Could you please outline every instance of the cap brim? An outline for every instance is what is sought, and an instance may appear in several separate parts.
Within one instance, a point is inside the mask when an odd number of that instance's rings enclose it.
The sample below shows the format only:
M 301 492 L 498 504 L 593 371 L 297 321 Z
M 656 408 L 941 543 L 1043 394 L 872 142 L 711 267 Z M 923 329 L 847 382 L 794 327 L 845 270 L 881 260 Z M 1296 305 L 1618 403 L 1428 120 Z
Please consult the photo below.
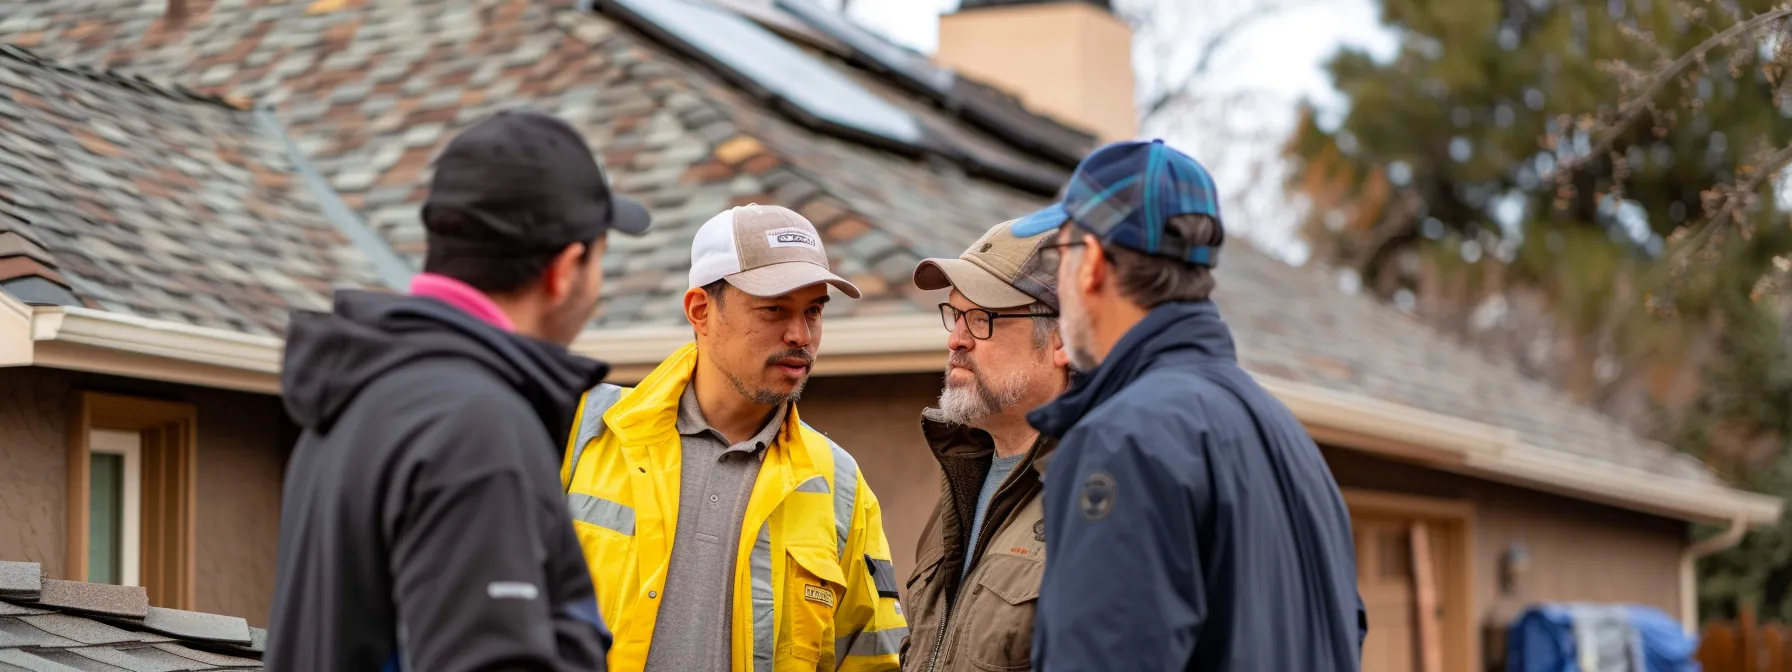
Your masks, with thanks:
M 980 307 L 995 309 L 1019 307 L 1035 303 L 1037 299 L 1015 288 L 995 275 L 965 259 L 930 259 L 922 260 L 914 272 L 914 283 L 919 289 L 931 291 L 950 287 L 956 289 L 970 301 Z
M 730 275 L 724 278 L 729 284 L 750 295 L 761 297 L 781 296 L 801 288 L 823 283 L 832 285 L 850 298 L 857 299 L 861 297 L 861 292 L 856 286 L 821 266 L 810 262 L 794 261 L 772 264 Z
M 1037 235 L 1056 229 L 1068 221 L 1068 215 L 1062 203 L 1053 203 L 1045 208 L 1016 220 L 1010 226 L 1010 233 L 1019 238 L 1025 238 Z
M 630 235 L 640 235 L 646 233 L 651 226 L 651 215 L 643 204 L 633 198 L 617 194 L 612 194 L 612 216 L 608 228 Z

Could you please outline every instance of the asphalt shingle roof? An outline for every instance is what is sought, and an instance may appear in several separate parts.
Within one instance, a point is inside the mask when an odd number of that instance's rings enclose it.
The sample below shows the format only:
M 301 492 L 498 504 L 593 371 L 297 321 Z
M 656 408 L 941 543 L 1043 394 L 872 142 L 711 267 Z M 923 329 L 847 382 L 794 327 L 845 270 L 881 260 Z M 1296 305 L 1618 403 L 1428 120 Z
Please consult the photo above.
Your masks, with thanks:
M 904 157 L 809 129 L 616 17 L 576 10 L 570 0 L 187 0 L 194 10 L 184 25 L 170 26 L 151 5 L 135 0 L 46 3 L 0 0 L 0 39 L 30 45 L 57 58 L 122 69 L 206 91 L 269 101 L 334 187 L 397 250 L 415 260 L 423 247 L 417 212 L 428 180 L 428 162 L 458 127 L 503 107 L 526 105 L 557 113 L 583 132 L 613 174 L 616 189 L 640 197 L 654 213 L 657 226 L 643 238 L 612 238 L 601 325 L 679 324 L 691 239 L 700 223 L 725 208 L 750 202 L 783 204 L 804 214 L 820 228 L 838 271 L 866 291 L 829 314 L 923 314 L 938 298 L 912 289 L 909 276 L 920 257 L 955 255 L 988 227 L 1041 206 L 1047 197 L 969 175 L 949 162 Z M 1611 419 L 1366 297 L 1345 295 L 1316 270 L 1293 268 L 1235 243 L 1219 269 L 1217 300 L 1236 332 L 1245 366 L 1260 373 L 1516 430 L 1530 445 L 1697 482 L 1715 480 L 1699 463 L 1660 444 L 1644 441 Z M 916 115 L 930 128 L 1007 160 L 1058 170 L 841 60 L 824 45 L 809 45 L 811 53 Z M 752 0 L 729 0 L 728 5 L 753 4 L 757 21 L 778 10 Z
M 119 611 L 120 606 L 146 603 L 145 589 L 138 587 L 56 581 L 44 578 L 38 563 L 0 562 L 0 576 L 7 577 L 8 592 L 0 595 L 0 670 L 26 670 L 47 672 L 92 671 L 160 672 L 172 670 L 260 670 L 266 632 L 249 626 L 242 618 L 148 607 L 148 618 L 96 615 Z M 157 621 L 178 624 L 173 628 L 157 626 Z
M 357 285 L 372 282 L 368 263 L 322 215 L 314 195 L 293 174 L 283 140 L 264 129 L 251 113 L 223 101 L 129 77 L 44 60 L 31 51 L 0 45 L 0 284 L 30 301 L 101 308 L 122 313 L 257 334 L 280 334 L 290 309 L 326 307 L 333 279 Z

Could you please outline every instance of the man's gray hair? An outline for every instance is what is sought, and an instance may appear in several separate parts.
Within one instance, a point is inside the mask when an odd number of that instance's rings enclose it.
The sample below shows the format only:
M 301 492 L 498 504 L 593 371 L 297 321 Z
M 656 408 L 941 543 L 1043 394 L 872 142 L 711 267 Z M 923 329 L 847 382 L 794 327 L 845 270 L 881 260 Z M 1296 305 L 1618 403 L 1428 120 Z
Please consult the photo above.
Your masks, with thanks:
M 1031 320 L 1034 324 L 1032 337 L 1034 348 L 1043 349 L 1050 347 L 1052 338 L 1059 328 L 1058 317 L 1038 317 Z M 1035 315 L 1051 315 L 1057 312 L 1045 304 L 1037 302 L 1028 305 L 1028 313 Z

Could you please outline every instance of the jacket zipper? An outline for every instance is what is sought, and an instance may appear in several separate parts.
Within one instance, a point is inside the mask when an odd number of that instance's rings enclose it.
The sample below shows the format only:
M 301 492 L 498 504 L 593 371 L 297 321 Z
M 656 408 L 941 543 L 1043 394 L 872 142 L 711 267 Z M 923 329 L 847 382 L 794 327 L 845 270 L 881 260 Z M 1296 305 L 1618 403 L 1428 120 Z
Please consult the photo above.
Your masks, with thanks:
M 939 658 L 949 623 L 953 600 L 949 599 L 942 611 L 940 625 L 937 630 L 935 643 L 931 652 L 927 672 L 936 672 Z
M 927 672 L 936 672 L 940 654 L 949 627 L 953 604 L 957 601 L 957 596 L 964 588 L 961 577 L 961 583 L 954 595 L 949 597 L 942 611 L 939 626 L 936 633 L 936 640 L 930 656 Z M 1011 474 L 1007 482 L 1003 483 L 991 497 L 991 505 L 1017 483 Z M 979 548 L 982 538 L 991 533 L 990 521 L 984 520 L 984 526 L 979 532 L 978 538 L 970 540 L 973 549 Z M 1029 454 L 1021 464 L 1016 465 L 1016 469 L 1029 469 L 1036 456 Z M 964 578 L 968 578 L 968 567 L 962 567 L 960 572 Z M 1035 447 L 1040 439 L 1036 439 L 1036 445 L 1028 449 L 1030 454 Z

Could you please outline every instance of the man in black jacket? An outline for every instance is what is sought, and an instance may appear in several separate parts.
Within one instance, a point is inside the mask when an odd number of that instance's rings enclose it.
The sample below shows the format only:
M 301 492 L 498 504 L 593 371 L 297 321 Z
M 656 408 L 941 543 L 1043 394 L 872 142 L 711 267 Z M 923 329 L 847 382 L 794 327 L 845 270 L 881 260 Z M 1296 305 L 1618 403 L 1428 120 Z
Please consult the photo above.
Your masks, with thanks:
M 1035 668 L 1044 672 L 1099 670 L 1221 672 L 1356 672 L 1366 625 L 1356 588 L 1355 556 L 1348 511 L 1319 450 L 1290 411 L 1239 367 L 1231 334 L 1209 297 L 1222 234 L 1217 190 L 1206 170 L 1192 158 L 1157 141 L 1118 143 L 1099 149 L 1078 165 L 1060 202 L 1013 224 L 1020 237 L 1056 232 L 1048 262 L 1057 268 L 1061 339 L 1074 367 L 1085 373 L 1059 399 L 1028 414 L 1031 425 L 1060 442 L 1045 471 L 1044 538 L 1050 549 L 1039 594 L 1033 654 Z
M 594 312 L 602 278 L 601 258 L 608 230 L 644 233 L 650 219 L 639 203 L 613 194 L 584 140 L 569 125 L 543 113 L 501 112 L 463 131 L 441 154 L 422 216 L 428 234 L 425 272 L 414 279 L 410 296 L 339 291 L 332 314 L 297 313 L 289 329 L 283 376 L 285 407 L 304 430 L 287 471 L 267 669 L 299 672 L 377 670 L 602 670 L 609 641 L 556 475 L 562 447 L 580 393 L 601 381 L 608 367 L 565 350 Z

